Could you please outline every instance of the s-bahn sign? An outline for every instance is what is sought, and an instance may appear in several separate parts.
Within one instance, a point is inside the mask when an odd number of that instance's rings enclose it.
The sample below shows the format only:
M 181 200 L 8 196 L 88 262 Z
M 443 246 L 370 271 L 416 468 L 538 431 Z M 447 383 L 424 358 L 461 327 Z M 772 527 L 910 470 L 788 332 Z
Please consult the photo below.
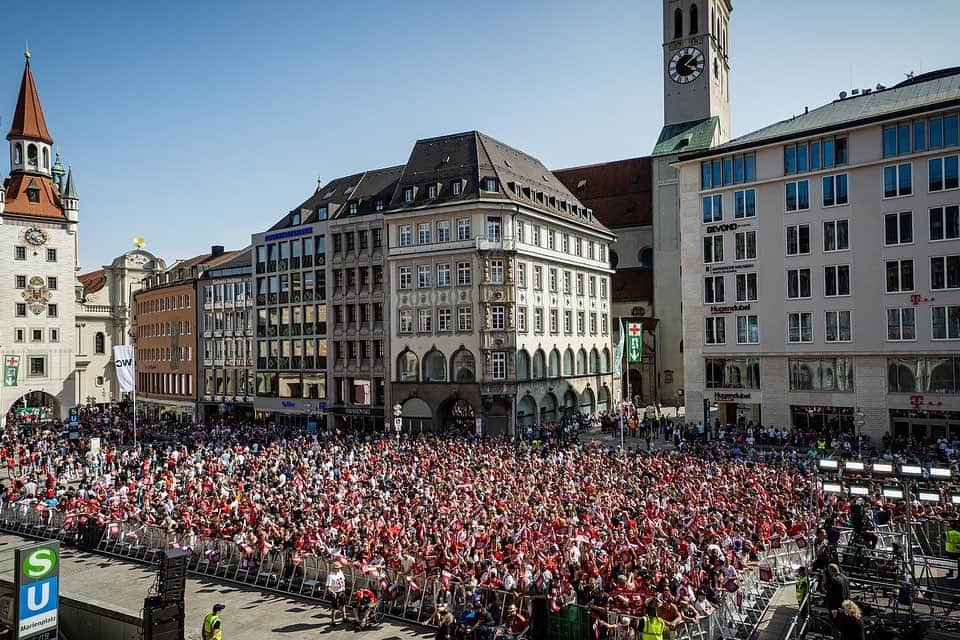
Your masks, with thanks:
M 16 572 L 15 577 L 16 617 L 14 627 L 16 640 L 55 640 L 58 634 L 59 581 L 59 541 L 47 541 L 15 549 Z

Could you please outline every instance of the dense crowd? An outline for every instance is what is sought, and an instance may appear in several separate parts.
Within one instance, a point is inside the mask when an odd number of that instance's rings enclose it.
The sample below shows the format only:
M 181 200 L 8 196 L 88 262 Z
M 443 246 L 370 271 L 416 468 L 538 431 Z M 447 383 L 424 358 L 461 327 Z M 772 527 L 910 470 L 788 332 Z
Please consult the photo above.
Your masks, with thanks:
M 137 448 L 120 447 L 130 430 L 117 419 L 87 423 L 80 438 L 28 426 L 5 433 L 0 451 L 9 478 L 0 488 L 4 502 L 32 501 L 69 515 L 160 527 L 188 542 L 198 536 L 231 540 L 248 554 L 282 548 L 292 554 L 312 553 L 353 564 L 356 568 L 386 567 L 408 576 L 429 573 L 473 585 L 524 593 L 553 594 L 559 603 L 594 602 L 635 614 L 652 600 L 673 605 L 682 620 L 695 620 L 711 611 L 724 591 L 735 589 L 741 573 L 772 540 L 811 536 L 826 516 L 845 521 L 850 505 L 845 497 L 820 495 L 805 451 L 787 446 L 754 458 L 737 454 L 721 441 L 675 439 L 684 446 L 670 450 L 617 450 L 594 443 L 557 446 L 550 443 L 422 435 L 414 438 L 360 438 L 338 433 L 306 434 L 269 425 L 240 424 L 184 427 L 142 426 Z M 887 520 L 957 516 L 954 506 L 884 501 L 877 490 L 866 505 Z M 99 450 L 90 452 L 91 438 L 99 438 Z M 949 448 L 956 465 L 956 447 Z

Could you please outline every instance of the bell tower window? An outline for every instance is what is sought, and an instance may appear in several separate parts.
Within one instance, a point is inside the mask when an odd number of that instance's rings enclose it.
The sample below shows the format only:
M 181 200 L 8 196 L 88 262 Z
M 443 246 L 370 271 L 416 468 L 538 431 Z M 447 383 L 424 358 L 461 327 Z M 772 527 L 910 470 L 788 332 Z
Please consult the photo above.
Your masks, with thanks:
M 683 38 L 683 13 L 681 9 L 677 8 L 674 13 L 674 39 Z
M 23 148 L 21 143 L 17 143 L 14 148 L 14 164 L 19 165 L 23 164 Z
M 42 151 L 42 166 L 44 170 L 49 170 L 50 166 L 49 157 L 49 151 L 45 146 Z
M 27 148 L 27 160 L 28 166 L 33 167 L 37 167 L 38 163 L 38 150 L 35 144 L 30 144 Z
M 690 18 L 689 34 L 692 35 L 698 34 L 699 30 L 698 19 L 698 8 L 696 4 L 692 4 L 690 8 L 690 13 L 689 20 Z

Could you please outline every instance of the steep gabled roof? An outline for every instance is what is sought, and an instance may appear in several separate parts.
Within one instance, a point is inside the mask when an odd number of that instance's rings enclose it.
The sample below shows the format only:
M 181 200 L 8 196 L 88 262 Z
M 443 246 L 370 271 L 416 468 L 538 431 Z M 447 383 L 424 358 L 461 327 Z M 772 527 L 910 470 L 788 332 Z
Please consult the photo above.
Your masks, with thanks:
M 29 217 L 60 220 L 65 220 L 56 186 L 48 176 L 20 173 L 14 173 L 6 182 L 6 194 L 5 215 L 20 215 Z M 38 189 L 38 202 L 31 201 L 27 192 L 32 187 Z
M 15 137 L 21 137 L 41 141 L 51 145 L 53 142 L 46 125 L 41 105 L 28 58 L 25 65 L 19 95 L 10 130 L 7 136 L 8 140 Z
M 626 227 L 652 224 L 652 159 L 648 156 L 598 164 L 554 170 L 554 174 L 580 201 L 593 210 L 595 218 L 608 227 Z
M 85 296 L 101 290 L 105 286 L 106 280 L 104 269 L 98 269 L 98 270 L 85 274 L 81 274 L 77 277 L 83 286 Z

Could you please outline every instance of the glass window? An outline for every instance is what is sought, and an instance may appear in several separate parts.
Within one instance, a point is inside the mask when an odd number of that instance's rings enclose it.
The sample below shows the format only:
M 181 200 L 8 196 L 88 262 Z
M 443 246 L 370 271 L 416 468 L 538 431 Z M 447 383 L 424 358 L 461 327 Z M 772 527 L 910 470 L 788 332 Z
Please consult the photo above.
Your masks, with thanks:
M 883 157 L 892 157 L 897 155 L 897 127 L 894 125 L 888 125 L 883 128 Z
M 916 329 L 915 308 L 911 307 L 905 308 L 893 308 L 887 310 L 887 339 L 891 341 L 912 340 L 916 340 Z
M 912 212 L 902 212 L 898 213 L 886 214 L 884 218 L 885 222 L 885 245 L 890 246 L 904 244 L 910 244 L 913 242 L 912 231 Z
M 787 295 L 788 299 L 798 299 L 811 297 L 810 274 L 810 268 L 796 269 L 787 270 Z
M 960 255 L 955 255 L 951 256 L 931 257 L 931 289 L 938 290 L 956 289 L 960 288 Z
M 932 208 L 929 211 L 929 227 L 930 241 L 943 240 L 960 238 L 960 208 L 956 204 L 951 206 Z
M 723 235 L 714 235 L 703 237 L 703 246 L 704 264 L 710 264 L 723 261 Z M 569 278 L 565 282 L 565 293 L 569 293 Z
M 847 250 L 849 247 L 848 220 L 824 221 L 824 252 Z
M 790 212 L 809 209 L 809 182 L 805 180 L 785 184 L 785 211 Z
M 757 273 L 741 273 L 736 275 L 736 302 L 754 302 L 758 300 Z
M 745 316 L 737 316 L 737 340 L 738 344 L 757 344 L 759 341 L 759 329 L 758 316 L 754 315 L 747 315 Z
M 705 190 L 712 188 L 712 178 L 711 161 L 703 161 L 701 164 L 701 189 Z
M 921 120 L 914 122 L 913 135 L 913 148 L 914 152 L 920 152 L 926 150 L 926 129 L 924 121 Z
M 756 193 L 755 189 L 747 189 L 734 192 L 735 208 L 735 219 L 739 219 L 755 217 L 756 213 Z
M 704 278 L 704 303 L 709 304 L 721 303 L 724 302 L 724 276 L 709 276 Z
M 748 154 L 744 156 L 744 162 L 745 182 L 751 182 L 756 180 L 756 159 L 754 154 Z
M 932 307 L 932 339 L 937 340 L 951 340 L 960 339 L 960 306 L 939 306 L 937 307 Z
M 828 297 L 837 296 L 845 296 L 850 295 L 850 265 L 824 266 L 824 295 Z
M 735 260 L 747 260 L 756 259 L 757 254 L 756 241 L 756 231 L 750 231 L 748 232 L 738 232 L 735 236 Z
M 786 227 L 786 255 L 790 256 L 797 255 L 804 255 L 810 253 L 810 234 L 809 225 L 794 225 Z
M 943 117 L 943 138 L 944 146 L 956 146 L 958 143 L 958 117 L 956 113 Z
M 722 196 L 718 194 L 703 197 L 703 210 L 702 215 L 703 223 L 713 223 L 722 221 L 723 217 L 722 204 Z
M 706 388 L 760 389 L 760 367 L 758 358 L 707 358 L 705 362 L 706 368 Z
M 812 342 L 812 314 L 809 312 L 788 313 L 788 342 L 793 343 L 797 343 Z
M 797 172 L 796 159 L 796 145 L 788 145 L 784 147 L 784 171 L 785 175 L 790 175 Z
M 936 117 L 928 119 L 928 127 L 929 139 L 928 146 L 931 150 L 943 147 L 943 121 L 941 117 Z
M 705 323 L 704 344 L 711 345 L 725 344 L 725 318 L 721 316 L 717 317 L 705 317 Z
M 913 291 L 914 287 L 913 266 L 913 261 L 909 259 L 905 260 L 894 260 L 886 262 L 886 293 L 907 292 Z

